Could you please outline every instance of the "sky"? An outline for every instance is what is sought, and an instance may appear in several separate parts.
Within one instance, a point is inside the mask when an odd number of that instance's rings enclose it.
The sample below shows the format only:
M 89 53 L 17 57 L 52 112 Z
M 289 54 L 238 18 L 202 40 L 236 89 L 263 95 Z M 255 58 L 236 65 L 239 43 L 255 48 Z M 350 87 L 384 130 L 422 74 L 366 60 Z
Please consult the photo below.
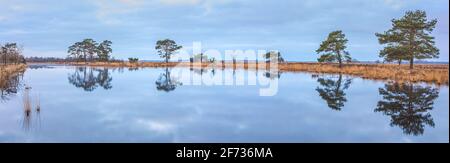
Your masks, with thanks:
M 440 58 L 429 60 L 449 62 L 449 0 L 290 0 L 109 0 L 82 0 L 72 1 L 50 0 L 0 0 L 0 44 L 8 42 L 16 42 L 23 46 L 25 56 L 67 57 L 67 47 L 76 42 L 91 37 L 99 42 L 110 39 L 113 43 L 113 58 L 124 59 L 131 57 L 137 57 L 143 60 L 160 60 L 154 48 L 157 40 L 169 38 L 184 46 L 186 51 L 192 49 L 193 42 L 201 42 L 203 50 L 215 49 L 224 53 L 225 50 L 279 50 L 287 61 L 316 61 L 318 55 L 314 52 L 331 31 L 342 30 L 348 39 L 348 50 L 353 58 L 362 61 L 370 61 L 381 60 L 378 55 L 382 47 L 375 36 L 375 32 L 382 32 L 391 28 L 391 19 L 402 17 L 407 10 L 426 10 L 429 19 L 438 19 L 438 24 L 432 34 L 436 39 L 436 45 L 440 50 Z

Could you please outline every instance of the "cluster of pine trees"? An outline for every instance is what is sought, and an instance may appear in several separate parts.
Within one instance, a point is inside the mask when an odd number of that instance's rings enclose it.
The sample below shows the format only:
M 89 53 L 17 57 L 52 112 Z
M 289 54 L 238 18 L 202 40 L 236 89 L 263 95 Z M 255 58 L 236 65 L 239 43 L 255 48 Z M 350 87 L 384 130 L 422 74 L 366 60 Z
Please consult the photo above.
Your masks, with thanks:
M 111 49 L 112 42 L 108 40 L 106 40 L 98 44 L 95 40 L 91 39 L 84 39 L 83 41 L 74 43 L 73 45 L 68 48 L 69 57 L 70 59 L 74 59 L 77 61 L 86 61 L 84 62 L 91 61 L 107 61 L 110 59 L 110 55 L 112 52 L 112 47 Z

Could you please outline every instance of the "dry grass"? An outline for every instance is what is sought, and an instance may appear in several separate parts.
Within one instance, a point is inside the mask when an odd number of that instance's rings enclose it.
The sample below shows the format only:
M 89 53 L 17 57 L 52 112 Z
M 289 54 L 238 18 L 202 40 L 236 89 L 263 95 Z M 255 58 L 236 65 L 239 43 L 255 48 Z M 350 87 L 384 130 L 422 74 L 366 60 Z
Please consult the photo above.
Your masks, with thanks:
M 336 64 L 305 63 L 295 62 L 290 62 L 288 63 L 283 63 L 278 65 L 278 69 L 281 71 L 290 72 L 302 72 L 325 73 L 337 74 L 340 73 L 359 77 L 367 79 L 382 80 L 393 80 L 399 82 L 423 82 L 441 85 L 448 85 L 449 83 L 448 78 L 449 68 L 448 64 L 434 65 L 416 64 L 414 70 L 409 70 L 409 65 L 381 64 L 346 64 L 341 68 Z M 86 63 L 81 62 L 77 63 L 58 63 L 60 64 L 79 65 L 109 67 L 176 67 L 174 66 L 189 67 L 193 66 L 196 67 L 207 67 L 209 66 L 221 68 L 233 68 L 255 69 L 265 65 L 252 62 L 246 64 L 243 62 L 238 62 L 234 64 L 231 62 L 226 62 L 224 63 L 218 62 L 214 64 L 207 63 L 199 64 L 201 63 L 177 62 L 166 63 L 160 62 L 141 62 L 137 63 L 121 62 L 94 62 Z M 268 64 L 265 64 L 266 68 L 270 68 Z
M 18 64 L 16 65 L 0 65 L 0 88 L 1 88 L 5 87 L 10 79 L 18 74 L 25 72 L 25 71 L 27 67 L 25 64 Z
M 335 74 L 339 73 L 356 76 L 368 79 L 383 80 L 391 80 L 399 82 L 423 82 L 435 84 L 440 85 L 449 85 L 448 77 L 449 78 L 449 65 L 429 65 L 419 64 L 414 66 L 416 67 L 412 70 L 409 69 L 409 65 L 405 65 L 381 64 L 350 64 L 346 65 L 341 68 L 336 64 L 298 63 L 287 63 L 285 64 L 280 64 L 279 66 L 280 70 L 285 71 L 298 71 L 320 73 L 331 73 Z
M 7 74 L 13 74 L 19 72 L 24 72 L 26 70 L 27 66 L 28 65 L 22 64 L 17 64 L 5 65 L 1 65 L 0 63 L 0 72 L 2 75 L 3 76 Z

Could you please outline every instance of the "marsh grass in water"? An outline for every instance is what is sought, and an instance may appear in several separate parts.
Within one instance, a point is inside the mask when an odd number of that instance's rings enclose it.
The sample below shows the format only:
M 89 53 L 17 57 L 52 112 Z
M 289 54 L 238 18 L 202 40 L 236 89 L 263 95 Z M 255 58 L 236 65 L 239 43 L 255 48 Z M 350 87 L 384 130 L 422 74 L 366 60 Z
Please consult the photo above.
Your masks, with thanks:
M 31 127 L 32 108 L 32 106 L 31 101 L 29 93 L 31 88 L 28 87 L 24 89 L 23 96 L 23 122 L 22 120 L 23 128 L 24 130 L 29 131 Z
M 23 98 L 22 96 L 23 104 L 23 110 L 22 127 L 24 131 L 31 131 L 32 129 L 36 129 L 40 127 L 41 119 L 40 115 L 41 113 L 41 107 L 40 96 L 36 95 L 34 100 L 31 97 L 30 92 L 32 89 L 32 87 L 26 86 L 24 91 L 23 92 Z M 33 107 L 33 101 L 35 104 Z

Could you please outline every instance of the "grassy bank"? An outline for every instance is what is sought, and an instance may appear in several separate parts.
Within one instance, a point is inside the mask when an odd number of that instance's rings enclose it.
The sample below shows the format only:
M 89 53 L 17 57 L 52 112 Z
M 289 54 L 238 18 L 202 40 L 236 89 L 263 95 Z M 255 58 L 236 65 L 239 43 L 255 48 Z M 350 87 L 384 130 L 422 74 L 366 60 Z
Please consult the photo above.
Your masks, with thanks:
M 12 64 L 8 65 L 0 65 L 0 75 L 2 78 L 7 76 L 12 75 L 19 73 L 22 73 L 26 70 L 27 66 L 28 65 L 22 64 Z
M 278 70 L 285 72 L 302 72 L 325 73 L 329 73 L 336 74 L 340 73 L 359 77 L 367 79 L 382 80 L 392 80 L 400 82 L 423 82 L 441 85 L 448 85 L 449 72 L 449 68 L 448 64 L 433 65 L 421 64 L 416 64 L 414 70 L 410 70 L 408 65 L 384 64 L 346 64 L 340 69 L 337 64 L 306 63 L 296 62 L 290 62 L 288 63 L 282 63 L 278 65 Z M 137 63 L 121 62 L 92 62 L 86 63 L 82 62 L 76 63 L 64 63 L 52 63 L 55 64 L 63 64 L 81 66 L 121 67 L 173 67 L 175 66 L 188 67 L 192 66 L 197 67 L 206 67 L 210 66 L 220 68 L 256 69 L 258 67 L 261 69 L 262 64 L 257 64 L 253 62 L 246 63 L 242 62 L 238 62 L 234 64 L 231 62 L 226 62 L 223 64 L 219 62 L 214 64 L 207 63 L 199 64 L 201 63 L 177 62 L 166 63 L 160 62 L 141 62 Z M 266 69 L 270 67 L 266 64 Z
M 6 88 L 9 84 L 10 86 L 10 80 L 14 77 L 21 73 L 24 73 L 27 67 L 25 64 L 13 64 L 9 65 L 0 65 L 0 87 L 3 91 L 3 88 Z
M 431 83 L 439 85 L 448 85 L 449 71 L 449 65 L 431 65 L 419 64 L 415 65 L 414 70 L 410 70 L 408 65 L 382 64 L 354 64 L 346 65 L 341 68 L 336 64 L 317 64 L 295 63 L 289 64 L 282 64 L 279 66 L 282 71 L 298 71 L 320 73 L 332 73 L 336 74 L 339 73 L 361 77 L 362 78 L 380 80 L 392 80 L 400 82 L 422 82 Z

